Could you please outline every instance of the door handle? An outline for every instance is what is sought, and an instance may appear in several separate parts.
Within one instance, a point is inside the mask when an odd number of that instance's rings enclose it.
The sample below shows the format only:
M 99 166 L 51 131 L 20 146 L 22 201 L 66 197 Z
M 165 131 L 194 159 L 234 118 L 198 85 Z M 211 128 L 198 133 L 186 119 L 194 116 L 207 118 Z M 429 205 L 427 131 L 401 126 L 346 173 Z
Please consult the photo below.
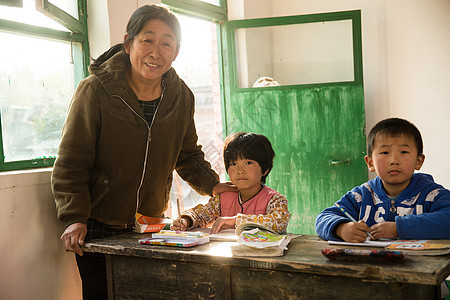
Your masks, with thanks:
M 329 161 L 329 165 L 333 166 L 337 166 L 341 165 L 350 164 L 351 162 L 350 158 L 345 160 L 331 160 Z

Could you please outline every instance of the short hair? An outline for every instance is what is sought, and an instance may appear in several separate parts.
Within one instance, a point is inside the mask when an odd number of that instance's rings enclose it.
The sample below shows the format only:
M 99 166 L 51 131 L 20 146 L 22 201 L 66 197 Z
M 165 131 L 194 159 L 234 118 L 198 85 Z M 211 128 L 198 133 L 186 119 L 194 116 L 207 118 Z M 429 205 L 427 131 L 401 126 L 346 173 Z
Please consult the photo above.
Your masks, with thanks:
M 223 153 L 225 168 L 227 172 L 230 166 L 230 164 L 240 158 L 250 159 L 258 162 L 264 174 L 267 170 L 267 174 L 263 175 L 261 179 L 261 183 L 265 183 L 267 177 L 273 166 L 273 161 L 275 154 L 270 141 L 263 135 L 250 132 L 240 132 L 226 137 Z
M 149 21 L 153 19 L 157 19 L 163 22 L 169 26 L 174 33 L 177 41 L 177 51 L 180 47 L 181 39 L 181 27 L 179 22 L 177 18 L 168 8 L 163 5 L 144 5 L 135 10 L 128 22 L 126 29 L 128 36 L 125 43 L 129 41 L 133 40 L 136 35 L 139 34 L 145 24 Z
M 383 134 L 390 136 L 395 137 L 403 135 L 414 139 L 419 156 L 423 153 L 423 143 L 420 131 L 419 131 L 415 125 L 406 120 L 399 118 L 388 118 L 377 123 L 370 131 L 368 136 L 367 153 L 368 156 L 371 157 L 376 136 Z

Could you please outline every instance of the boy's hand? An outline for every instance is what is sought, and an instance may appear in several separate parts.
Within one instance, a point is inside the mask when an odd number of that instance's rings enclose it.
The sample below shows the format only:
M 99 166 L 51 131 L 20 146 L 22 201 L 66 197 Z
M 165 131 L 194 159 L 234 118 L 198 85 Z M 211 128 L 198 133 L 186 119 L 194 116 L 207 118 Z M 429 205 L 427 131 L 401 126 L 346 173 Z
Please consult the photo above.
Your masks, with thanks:
M 336 230 L 336 234 L 344 240 L 344 241 L 349 242 L 355 243 L 356 242 L 361 243 L 366 241 L 367 237 L 367 232 L 371 233 L 371 229 L 366 225 L 364 221 L 360 220 L 359 222 L 350 222 L 339 224 Z
M 225 192 L 237 192 L 238 190 L 236 186 L 235 186 L 230 182 L 226 182 L 224 183 L 218 183 L 213 189 L 212 194 L 214 197 L 217 193 L 218 194 Z
M 385 239 L 390 239 L 397 238 L 398 236 L 397 228 L 396 226 L 396 222 L 382 222 L 374 225 L 370 227 L 372 236 L 376 239 L 384 238 Z
M 212 228 L 210 234 L 213 234 L 218 232 L 223 229 L 225 229 L 234 228 L 237 216 L 232 216 L 234 217 L 220 217 L 215 220 L 212 226 Z
M 179 217 L 178 218 L 174 220 L 170 227 L 171 230 L 176 231 L 180 231 L 178 230 L 185 231 L 188 227 L 188 220 L 185 219 L 187 218 Z

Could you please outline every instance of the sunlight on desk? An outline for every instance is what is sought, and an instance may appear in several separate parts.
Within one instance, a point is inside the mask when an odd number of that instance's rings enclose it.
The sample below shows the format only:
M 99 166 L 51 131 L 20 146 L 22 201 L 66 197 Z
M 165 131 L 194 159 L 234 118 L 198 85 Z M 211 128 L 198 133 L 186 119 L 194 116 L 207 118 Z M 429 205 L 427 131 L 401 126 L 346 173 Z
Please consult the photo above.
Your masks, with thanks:
M 211 243 L 204 245 L 210 247 L 205 251 L 204 247 L 202 250 L 202 253 L 206 253 L 215 256 L 228 257 L 232 257 L 231 246 L 232 245 L 236 243 L 234 242 L 223 242 L 219 243 Z

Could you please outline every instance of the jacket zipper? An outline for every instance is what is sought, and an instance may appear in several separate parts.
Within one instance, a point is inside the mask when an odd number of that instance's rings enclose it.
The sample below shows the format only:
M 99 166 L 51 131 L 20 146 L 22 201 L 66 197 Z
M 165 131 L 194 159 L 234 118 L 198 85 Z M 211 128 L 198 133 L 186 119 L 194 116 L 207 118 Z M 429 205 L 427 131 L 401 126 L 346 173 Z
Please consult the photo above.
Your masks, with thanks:
M 395 213 L 396 212 L 395 203 L 395 199 L 391 199 L 390 201 L 391 205 L 390 211 L 391 213 Z
M 162 82 L 163 90 L 161 94 L 161 97 L 159 105 L 157 107 L 151 123 L 152 124 L 148 125 L 148 122 L 133 109 L 122 97 L 117 95 L 118 98 L 135 114 L 147 125 L 148 130 L 148 134 L 146 146 L 145 156 L 142 173 L 140 183 L 137 191 L 136 198 L 136 204 L 135 215 L 138 211 L 138 209 L 140 202 L 140 196 L 139 198 L 140 191 L 142 187 L 144 178 L 146 172 L 146 168 L 148 160 L 148 154 L 149 146 L 151 139 L 151 129 L 157 113 L 162 102 L 165 90 L 165 85 L 163 80 Z

